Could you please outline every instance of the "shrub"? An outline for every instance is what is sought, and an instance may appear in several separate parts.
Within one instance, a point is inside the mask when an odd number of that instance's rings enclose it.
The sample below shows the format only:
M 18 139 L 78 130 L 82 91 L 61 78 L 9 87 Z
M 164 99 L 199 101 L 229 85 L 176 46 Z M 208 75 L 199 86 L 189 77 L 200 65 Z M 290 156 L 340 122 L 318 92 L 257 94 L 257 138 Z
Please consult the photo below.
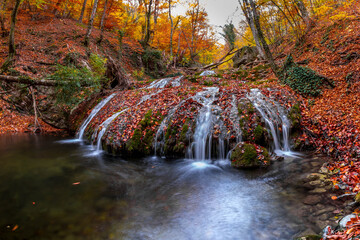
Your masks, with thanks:
M 321 88 L 326 85 L 328 81 L 325 77 L 318 75 L 314 70 L 304 67 L 299 66 L 293 62 L 293 58 L 290 54 L 287 58 L 285 63 L 283 67 L 283 82 L 294 90 L 300 93 L 300 94 L 313 96 L 315 97 L 321 94 L 322 92 Z
M 150 48 L 146 48 L 144 52 L 142 57 L 145 68 L 146 73 L 151 76 L 155 78 L 156 78 L 160 77 L 164 75 L 165 67 L 162 57 L 162 55 L 160 51 L 155 49 Z

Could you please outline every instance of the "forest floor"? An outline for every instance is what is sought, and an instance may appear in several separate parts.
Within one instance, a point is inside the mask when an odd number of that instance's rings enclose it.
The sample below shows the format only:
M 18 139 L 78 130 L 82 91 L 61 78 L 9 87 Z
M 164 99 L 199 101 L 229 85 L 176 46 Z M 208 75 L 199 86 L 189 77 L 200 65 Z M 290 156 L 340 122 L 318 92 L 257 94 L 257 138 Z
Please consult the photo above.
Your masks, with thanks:
M 63 64 L 66 58 L 69 53 L 75 53 L 79 54 L 77 57 L 80 62 L 87 58 L 87 50 L 83 43 L 84 38 L 86 31 L 86 26 L 71 19 L 61 19 L 43 14 L 38 17 L 38 19 L 33 20 L 29 14 L 21 11 L 18 16 L 15 34 L 17 52 L 15 57 L 16 61 L 16 65 L 12 70 L 15 75 L 25 75 L 35 79 L 40 79 L 45 78 L 56 71 L 56 64 Z M 25 113 L 20 113 L 13 107 L 3 100 L 8 98 L 7 93 L 0 92 L 0 110 L 0 134 L 7 133 L 33 132 L 34 128 L 34 117 Z M 100 30 L 94 28 L 90 44 L 90 48 L 91 52 L 104 56 L 116 57 L 119 46 L 119 41 L 116 34 L 105 31 L 103 40 L 101 46 L 95 43 L 100 36 Z M 133 71 L 131 61 L 128 55 L 138 52 L 142 52 L 140 45 L 125 37 L 123 41 L 123 58 L 126 59 L 124 68 L 129 72 Z M 0 37 L 0 65 L 4 62 L 7 56 L 8 48 L 8 37 Z M 53 132 L 58 133 L 64 131 L 53 128 L 41 120 L 40 122 L 43 132 Z

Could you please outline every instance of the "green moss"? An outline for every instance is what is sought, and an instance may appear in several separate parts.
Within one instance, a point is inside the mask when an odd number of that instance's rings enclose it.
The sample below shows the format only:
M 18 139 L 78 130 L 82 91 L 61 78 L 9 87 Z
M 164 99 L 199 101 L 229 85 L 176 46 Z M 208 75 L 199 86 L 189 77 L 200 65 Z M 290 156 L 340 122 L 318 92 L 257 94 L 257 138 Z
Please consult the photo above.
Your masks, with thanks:
M 189 129 L 189 126 L 187 122 L 183 125 L 182 132 L 181 130 L 179 141 L 185 143 L 186 141 L 186 136 Z
M 300 105 L 301 104 L 297 103 L 290 109 L 288 116 L 289 120 L 290 118 L 292 128 L 294 129 L 298 129 L 300 127 L 301 117 L 301 112 Z
M 260 145 L 264 145 L 265 143 L 265 137 L 266 129 L 265 129 L 261 126 L 259 125 L 258 124 L 254 130 L 254 137 L 255 143 L 259 144 Z
M 291 55 L 289 55 L 283 67 L 282 73 L 283 75 L 283 83 L 289 86 L 294 90 L 304 95 L 309 95 L 315 97 L 321 94 L 322 92 L 321 88 L 326 85 L 334 87 L 334 83 L 330 80 L 325 78 L 325 77 L 318 74 L 311 69 L 304 67 L 299 66 L 293 62 L 293 59 Z
M 152 150 L 152 145 L 155 134 L 155 133 L 151 128 L 155 123 L 155 122 L 159 120 L 155 117 L 159 115 L 159 112 L 154 115 L 153 117 L 152 110 L 149 110 L 144 116 L 144 117 L 139 123 L 138 127 L 136 128 L 132 137 L 129 141 L 126 142 L 125 146 L 127 151 L 129 155 L 147 155 L 151 154 Z
M 255 146 L 254 146 L 250 144 L 245 144 L 241 146 L 237 146 L 231 155 L 231 163 L 233 167 L 237 167 L 246 168 L 259 166 L 260 164 Z
M 133 152 L 139 149 L 140 149 L 141 143 L 141 133 L 140 129 L 136 128 L 132 137 L 126 144 L 126 148 L 128 152 Z

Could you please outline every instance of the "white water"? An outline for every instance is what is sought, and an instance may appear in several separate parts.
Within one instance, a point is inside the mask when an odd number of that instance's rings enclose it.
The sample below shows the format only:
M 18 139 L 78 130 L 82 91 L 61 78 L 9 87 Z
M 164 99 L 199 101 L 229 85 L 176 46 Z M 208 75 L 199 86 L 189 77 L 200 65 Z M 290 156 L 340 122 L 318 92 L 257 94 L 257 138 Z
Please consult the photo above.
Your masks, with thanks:
M 179 76 L 179 77 L 166 78 L 164 79 L 156 80 L 153 82 L 147 87 L 145 87 L 149 89 L 156 88 L 164 88 L 168 85 L 171 84 L 172 87 L 176 87 L 180 86 L 181 82 L 181 81 L 183 78 L 183 76 Z
M 194 96 L 194 100 L 195 100 L 204 106 L 200 110 L 198 118 L 194 135 L 194 142 L 190 146 L 188 150 L 188 155 L 189 153 L 190 158 L 201 161 L 206 160 L 211 160 L 212 131 L 213 129 L 213 116 L 212 112 L 213 108 L 212 104 L 216 99 L 216 95 L 219 91 L 219 88 L 213 87 L 208 87 L 205 91 L 199 92 Z
M 292 155 L 289 142 L 290 122 L 287 117 L 287 113 L 286 109 L 272 99 L 269 98 L 262 94 L 259 89 L 251 89 L 251 92 L 247 95 L 248 98 L 261 115 L 265 121 L 267 126 L 270 131 L 273 138 L 274 144 L 274 152 L 279 155 Z M 279 130 L 281 125 L 281 133 Z
M 98 126 L 96 130 L 94 132 L 92 138 L 94 140 L 97 133 L 97 138 L 96 142 L 97 142 L 96 146 L 96 150 L 95 153 L 97 153 L 101 152 L 102 148 L 102 143 L 101 145 L 102 138 L 106 132 L 109 125 L 122 113 L 130 109 L 131 108 L 127 108 L 123 110 L 114 114 L 103 122 L 102 124 Z M 164 90 L 160 90 L 156 92 L 148 95 L 143 96 L 139 102 L 134 106 L 137 106 L 148 100 L 153 96 L 156 95 L 162 91 Z M 100 132 L 98 132 L 100 128 L 101 128 Z
M 104 99 L 98 104 L 95 107 L 91 112 L 90 114 L 82 124 L 79 129 L 79 131 L 77 135 L 79 140 L 81 140 L 82 139 L 86 128 L 91 121 L 102 108 L 117 94 L 115 93 L 111 94 L 111 95 Z

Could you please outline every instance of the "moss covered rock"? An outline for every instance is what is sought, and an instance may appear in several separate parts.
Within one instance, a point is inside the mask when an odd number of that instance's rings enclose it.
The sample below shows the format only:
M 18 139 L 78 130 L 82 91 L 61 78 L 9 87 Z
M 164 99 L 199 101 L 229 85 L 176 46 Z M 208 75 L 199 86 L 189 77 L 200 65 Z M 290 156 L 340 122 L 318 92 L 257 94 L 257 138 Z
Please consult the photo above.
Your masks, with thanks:
M 268 166 L 270 163 L 270 159 L 268 151 L 264 148 L 254 144 L 244 143 L 236 146 L 236 147 L 232 152 L 230 159 L 231 161 L 231 165 L 236 168 L 255 168 L 263 166 Z
M 290 118 L 292 130 L 296 130 L 300 128 L 301 120 L 301 112 L 300 105 L 301 104 L 297 103 L 290 109 L 288 116 L 289 120 Z

